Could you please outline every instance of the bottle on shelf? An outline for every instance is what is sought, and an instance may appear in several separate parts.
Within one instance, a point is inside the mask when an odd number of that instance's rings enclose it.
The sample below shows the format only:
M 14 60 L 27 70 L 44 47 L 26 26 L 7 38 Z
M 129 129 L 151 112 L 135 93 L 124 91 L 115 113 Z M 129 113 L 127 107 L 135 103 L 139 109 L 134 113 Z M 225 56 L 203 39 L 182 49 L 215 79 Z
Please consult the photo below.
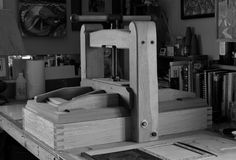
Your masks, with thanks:
M 16 99 L 19 100 L 25 100 L 27 98 L 26 85 L 26 80 L 23 75 L 23 73 L 19 73 L 17 78 L 16 81 Z
M 175 46 L 174 44 L 175 48 L 175 56 L 181 56 L 181 51 L 183 46 L 182 45 L 182 39 L 184 39 L 180 36 L 178 36 L 177 38 L 176 36 Z

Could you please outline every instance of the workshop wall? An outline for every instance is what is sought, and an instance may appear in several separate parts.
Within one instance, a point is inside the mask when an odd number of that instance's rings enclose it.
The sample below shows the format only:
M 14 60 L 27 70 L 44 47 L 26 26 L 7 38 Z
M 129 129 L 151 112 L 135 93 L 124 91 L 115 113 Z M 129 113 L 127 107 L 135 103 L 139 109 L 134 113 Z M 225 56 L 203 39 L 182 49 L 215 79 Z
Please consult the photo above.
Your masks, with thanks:
M 180 0 L 159 0 L 160 4 L 166 11 L 167 15 L 169 19 L 169 24 L 171 35 L 174 37 L 185 34 L 185 30 L 187 26 L 191 26 L 195 28 L 195 33 L 201 36 L 201 53 L 209 55 L 210 58 L 217 59 L 219 50 L 218 47 L 218 43 L 216 40 L 216 25 L 215 18 L 189 19 L 191 20 L 181 20 L 180 15 Z M 67 0 L 67 15 L 68 19 L 67 24 L 67 33 L 66 37 L 60 38 L 50 38 L 28 37 L 24 37 L 23 39 L 27 53 L 30 54 L 75 54 L 79 53 L 79 31 L 71 31 L 71 25 L 69 21 L 69 18 L 71 10 L 70 8 L 71 2 L 70 0 Z M 17 18 L 17 0 L 4 0 L 4 4 L 4 8 L 11 9 L 15 12 Z M 0 8 L 1 6 L 1 0 L 0 1 Z
M 195 33 L 201 36 L 200 42 L 202 46 L 201 47 L 201 53 L 204 54 L 209 55 L 209 58 L 216 59 L 218 59 L 219 50 L 218 43 L 216 39 L 216 21 L 214 17 L 210 18 L 191 19 L 187 20 L 181 20 L 181 12 L 180 10 L 181 0 L 159 0 L 160 4 L 164 9 L 166 12 L 168 18 L 171 35 L 174 37 L 181 35 L 185 35 L 185 31 L 187 26 L 190 26 L 195 28 Z
M 71 30 L 71 24 L 69 20 L 69 18 L 71 11 L 71 2 L 70 0 L 66 0 L 67 6 L 67 34 L 66 36 L 61 38 L 37 37 L 24 37 L 23 40 L 27 53 L 28 54 L 73 54 L 77 54 L 80 52 L 79 47 L 79 33 L 77 30 L 76 32 Z M 18 1 L 16 0 L 0 0 L 0 8 L 1 6 L 1 1 L 4 1 L 3 5 L 5 9 L 10 9 L 14 11 L 15 13 L 16 19 L 17 17 L 17 11 Z

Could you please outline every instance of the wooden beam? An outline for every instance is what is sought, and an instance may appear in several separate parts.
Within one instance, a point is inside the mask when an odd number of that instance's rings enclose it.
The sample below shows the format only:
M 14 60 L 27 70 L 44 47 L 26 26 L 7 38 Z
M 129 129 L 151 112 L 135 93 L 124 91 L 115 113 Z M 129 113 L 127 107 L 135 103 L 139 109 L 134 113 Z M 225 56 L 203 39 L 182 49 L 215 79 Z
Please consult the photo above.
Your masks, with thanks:
M 102 25 L 94 24 L 85 24 L 83 25 L 82 25 L 80 33 L 80 39 L 81 65 L 81 79 L 90 78 L 97 78 L 104 77 L 104 49 L 102 48 L 94 48 L 90 47 L 89 38 L 88 36 L 90 32 L 96 31 L 97 30 L 102 29 Z
M 130 45 L 129 31 L 125 30 L 112 29 L 108 29 L 106 30 L 101 30 L 90 33 L 90 46 L 93 47 L 111 46 L 115 46 L 120 49 L 128 49 Z
M 130 55 L 129 59 L 130 69 L 130 86 L 134 92 L 135 97 L 134 98 L 134 108 L 132 112 L 133 126 L 133 140 L 138 142 L 142 142 L 154 140 L 158 140 L 158 83 L 157 76 L 157 46 L 156 27 L 154 22 L 131 22 L 129 26 L 131 34 L 130 37 Z

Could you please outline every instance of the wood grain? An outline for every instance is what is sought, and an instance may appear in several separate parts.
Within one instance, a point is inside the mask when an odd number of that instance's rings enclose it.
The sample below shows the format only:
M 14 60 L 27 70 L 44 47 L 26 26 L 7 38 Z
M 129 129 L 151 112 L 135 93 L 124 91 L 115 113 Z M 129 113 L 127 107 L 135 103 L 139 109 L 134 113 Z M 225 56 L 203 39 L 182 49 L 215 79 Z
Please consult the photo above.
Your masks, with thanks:
M 56 124 L 73 123 L 78 122 L 89 121 L 105 119 L 123 117 L 130 116 L 130 111 L 125 108 L 121 106 L 117 106 L 105 108 L 86 109 L 82 109 L 72 110 L 69 112 L 58 112 L 56 108 L 47 104 L 42 104 L 36 103 L 33 101 L 29 101 L 26 106 L 26 109 L 30 110 L 30 111 L 43 117 L 51 121 Z
M 113 93 L 102 93 L 100 94 L 91 94 L 84 96 L 82 96 L 74 100 L 69 101 L 62 104 L 57 107 L 58 111 L 62 111 L 76 109 L 90 109 L 106 107 L 115 106 L 119 106 L 119 94 Z
M 130 46 L 129 32 L 128 30 L 114 29 L 102 29 L 104 30 L 100 30 L 90 33 L 90 46 L 95 47 L 99 47 L 106 46 L 108 47 L 115 46 L 120 49 L 128 49 Z
M 158 91 L 157 70 L 156 63 L 157 65 L 156 42 L 157 38 L 155 32 L 156 34 L 156 28 L 155 23 L 151 22 L 133 22 L 128 26 L 131 32 L 130 39 L 130 54 L 129 61 L 130 75 L 130 86 L 134 93 L 134 106 L 132 113 L 133 122 L 132 124 L 134 128 L 133 133 L 133 140 L 140 142 L 148 141 L 152 140 L 156 140 L 159 136 L 152 136 L 151 137 L 152 133 L 157 133 L 158 121 L 158 104 Z M 141 124 L 146 121 L 148 125 L 143 128 Z
M 117 84 L 116 86 L 113 82 L 113 84 L 110 84 L 110 82 L 102 81 L 99 79 L 84 79 L 81 81 L 81 85 L 84 86 L 90 86 L 94 88 L 96 90 L 103 90 L 107 92 L 105 93 L 116 93 L 120 95 L 119 103 L 120 105 L 130 109 L 134 107 L 133 102 L 133 93 L 132 89 L 128 86 L 124 86 Z
M 172 111 L 168 112 L 164 112 L 159 114 L 159 135 L 165 135 L 177 133 L 192 131 L 197 130 L 206 129 L 208 126 L 208 112 L 206 107 L 204 108 L 199 108 L 180 110 Z
M 99 29 L 102 29 L 102 25 L 98 24 L 86 24 L 82 25 L 80 33 L 80 46 L 81 66 L 81 80 L 88 78 L 95 78 L 104 77 L 104 49 L 102 48 L 96 48 L 90 47 L 89 36 L 88 38 L 89 33 Z
M 89 121 L 82 122 L 76 123 L 60 124 L 56 124 L 42 117 L 27 109 L 23 109 L 24 117 L 24 129 L 31 134 L 51 147 L 56 150 L 63 150 L 93 145 L 117 142 L 121 142 L 129 139 L 129 133 L 130 129 L 129 122 L 129 118 L 125 117 L 114 118 L 108 119 Z
M 35 101 L 38 102 L 45 102 L 49 99 L 48 98 L 56 97 L 61 98 L 67 100 L 71 100 L 72 98 L 86 93 L 89 92 L 93 91 L 93 88 L 91 87 L 86 86 L 82 87 L 80 86 L 76 86 L 78 87 L 66 87 L 62 88 L 52 91 L 36 96 L 35 97 Z

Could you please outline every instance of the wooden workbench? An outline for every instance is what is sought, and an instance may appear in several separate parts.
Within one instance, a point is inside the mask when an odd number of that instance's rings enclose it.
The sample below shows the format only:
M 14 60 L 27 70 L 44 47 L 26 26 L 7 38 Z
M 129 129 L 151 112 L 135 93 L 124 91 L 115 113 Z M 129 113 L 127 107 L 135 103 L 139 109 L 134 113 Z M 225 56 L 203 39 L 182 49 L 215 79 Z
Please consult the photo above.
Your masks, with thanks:
M 69 155 L 62 152 L 58 152 L 54 150 L 33 136 L 23 130 L 22 121 L 22 108 L 25 106 L 26 102 L 13 102 L 0 107 L 0 127 L 18 142 L 40 160 L 79 160 L 74 158 Z
M 139 143 L 139 144 L 132 142 L 126 142 L 109 144 L 82 148 L 68 150 L 66 151 L 56 151 L 51 148 L 33 136 L 23 130 L 22 123 L 22 113 L 21 109 L 25 106 L 25 102 L 14 102 L 0 107 L 0 127 L 8 133 L 12 137 L 24 147 L 28 150 L 40 160 L 85 160 L 80 155 L 81 152 L 102 153 L 109 151 L 118 151 L 126 149 L 130 149 L 156 145 L 168 144 L 174 141 L 185 140 L 191 138 L 202 136 L 220 136 L 215 133 L 210 132 L 206 131 L 200 131 L 192 133 L 187 133 L 162 137 L 161 136 L 161 140 L 147 143 Z M 236 141 L 235 143 L 235 148 L 231 149 L 232 152 L 226 154 L 226 156 L 232 157 L 236 157 L 236 154 L 232 153 L 236 151 Z M 208 160 L 220 160 L 224 158 L 211 158 Z

